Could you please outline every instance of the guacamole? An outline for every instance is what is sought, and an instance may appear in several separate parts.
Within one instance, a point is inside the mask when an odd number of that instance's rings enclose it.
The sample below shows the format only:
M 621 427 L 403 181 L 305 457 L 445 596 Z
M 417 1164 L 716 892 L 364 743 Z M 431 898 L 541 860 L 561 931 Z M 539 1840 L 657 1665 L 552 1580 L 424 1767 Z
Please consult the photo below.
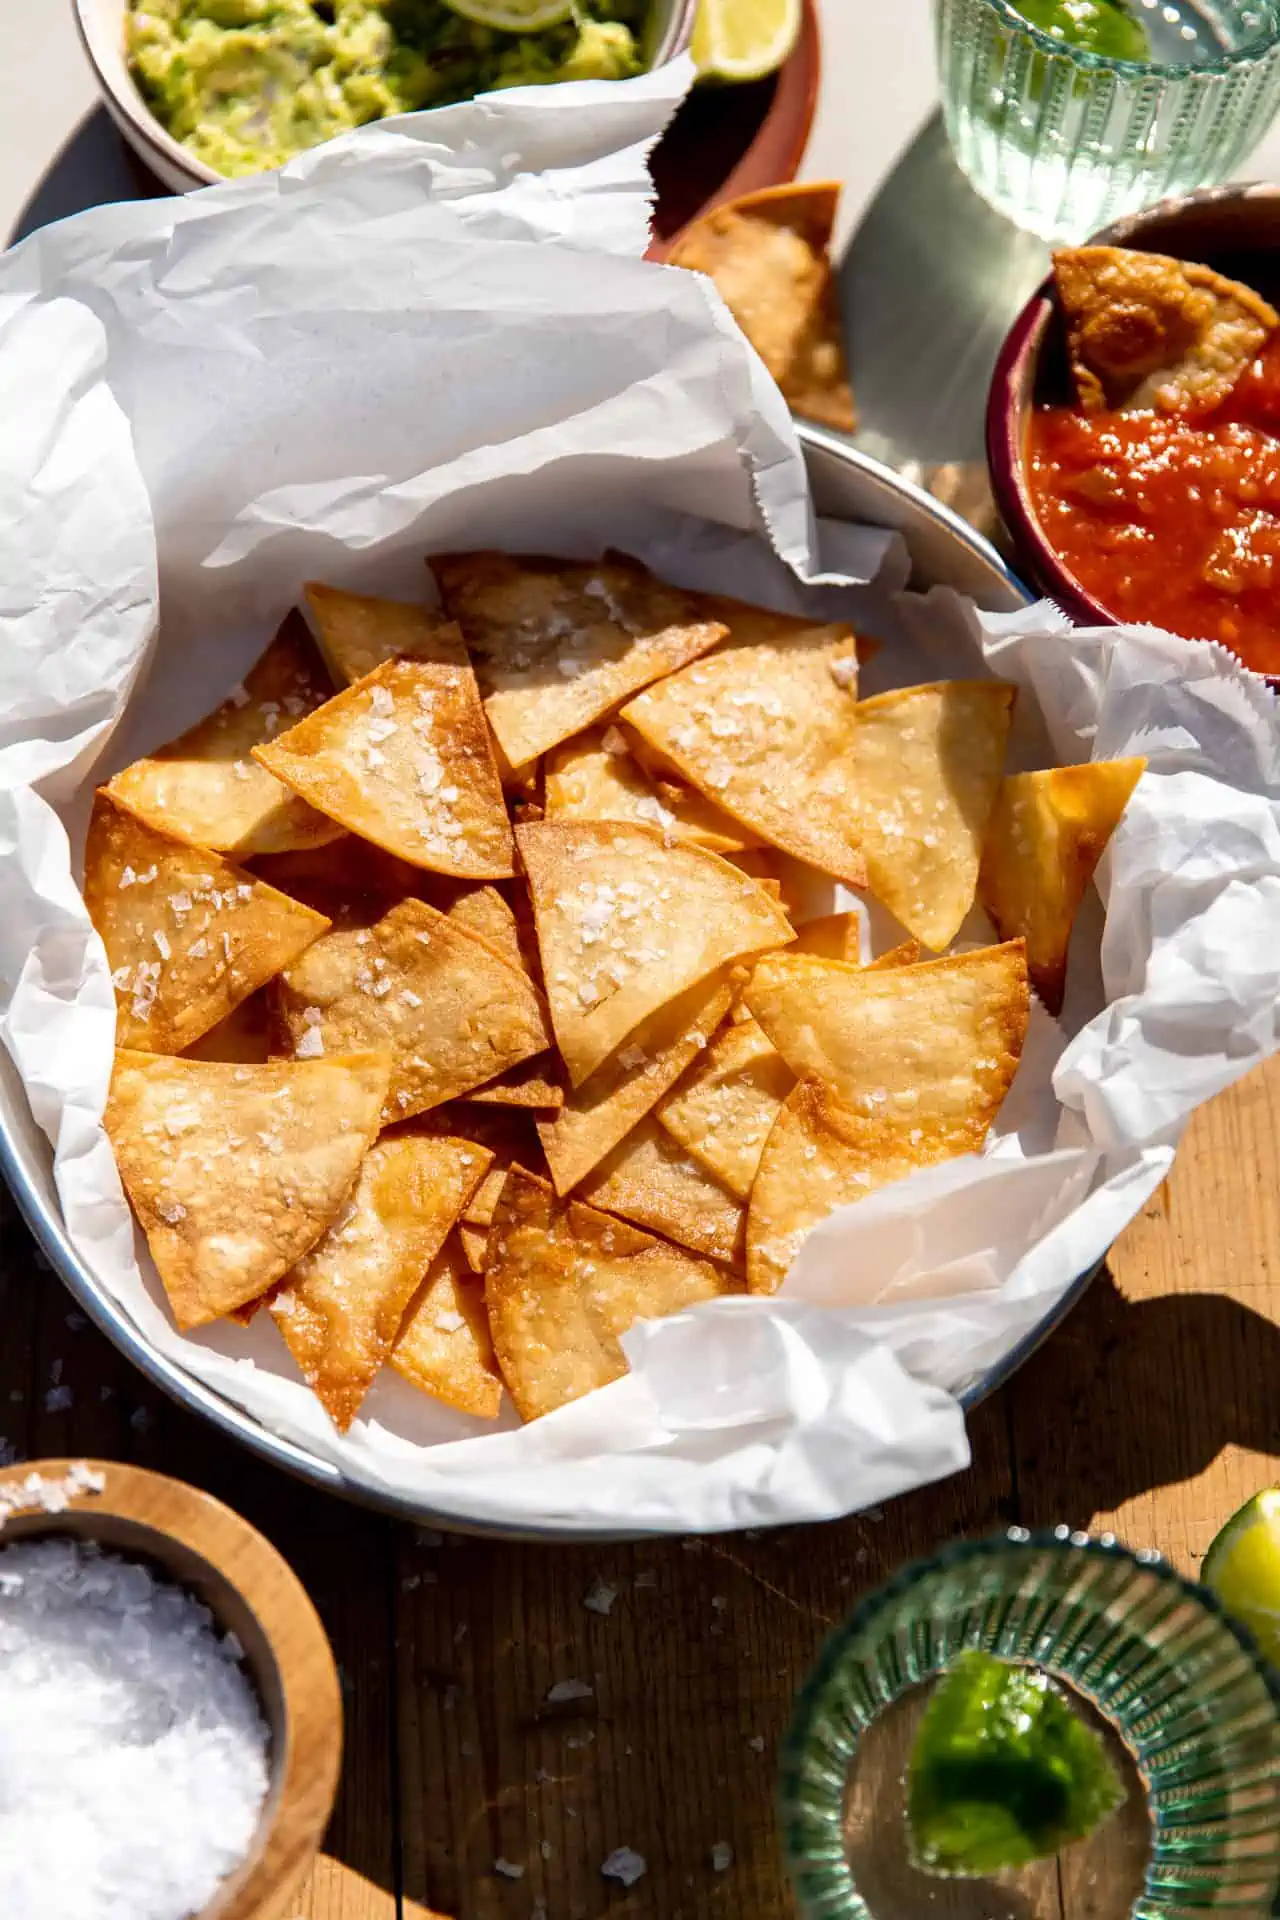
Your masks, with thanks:
M 269 169 L 311 146 L 380 117 L 466 99 L 491 89 L 571 79 L 627 77 L 641 71 L 640 31 L 649 0 L 577 0 L 571 18 L 539 32 L 511 33 L 480 26 L 453 12 L 445 0 L 131 0 L 126 39 L 131 69 L 146 102 L 170 133 L 208 166 L 229 177 Z

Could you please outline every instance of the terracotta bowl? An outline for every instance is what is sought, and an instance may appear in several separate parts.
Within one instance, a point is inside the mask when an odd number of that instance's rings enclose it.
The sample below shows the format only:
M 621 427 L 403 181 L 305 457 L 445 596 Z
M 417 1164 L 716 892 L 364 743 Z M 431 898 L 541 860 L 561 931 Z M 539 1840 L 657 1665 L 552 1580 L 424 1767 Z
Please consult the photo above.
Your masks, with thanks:
M 239 1516 L 205 1493 L 165 1476 L 110 1462 L 83 1462 L 106 1482 L 100 1492 L 75 1493 L 63 1513 L 20 1509 L 4 1518 L 0 1548 L 40 1536 L 68 1534 L 147 1564 L 206 1604 L 221 1630 L 237 1636 L 271 1737 L 269 1790 L 249 1856 L 219 1890 L 199 1920 L 294 1920 L 299 1887 L 316 1859 L 336 1796 L 342 1749 L 342 1705 L 336 1666 L 323 1628 L 295 1574 L 267 1540 Z M 46 1482 L 65 1483 L 71 1461 L 45 1460 L 0 1469 L 0 1489 L 7 1493 L 34 1473 Z
M 1073 576 L 1048 542 L 1034 513 L 1027 481 L 1028 431 L 1033 408 L 1040 403 L 1066 402 L 1070 395 L 1064 336 L 1050 281 L 1046 281 L 1021 311 L 1002 347 L 991 385 L 986 422 L 987 451 L 993 494 L 1015 547 L 1023 575 L 1079 622 L 1089 626 L 1112 625 L 1117 621 Z M 1167 201 L 1116 223 L 1095 237 L 1099 242 L 1161 253 L 1210 266 L 1252 286 L 1273 302 L 1280 296 L 1280 185 L 1253 184 L 1210 189 Z

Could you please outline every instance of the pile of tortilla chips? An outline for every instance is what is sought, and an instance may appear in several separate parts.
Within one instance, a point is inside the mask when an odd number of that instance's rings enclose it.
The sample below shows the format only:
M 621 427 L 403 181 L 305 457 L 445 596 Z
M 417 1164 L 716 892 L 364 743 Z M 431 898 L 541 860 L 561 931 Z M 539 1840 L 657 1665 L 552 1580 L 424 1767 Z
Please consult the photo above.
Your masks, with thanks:
M 995 680 L 940 682 L 860 700 L 854 633 L 671 587 L 618 554 L 593 564 L 463 553 L 432 562 L 442 610 L 308 587 L 318 647 L 296 612 L 216 714 L 99 790 L 88 833 L 84 891 L 116 988 L 119 1047 L 105 1125 L 180 1330 L 265 1313 L 336 1425 L 348 1428 L 382 1366 L 448 1406 L 492 1420 L 507 1393 L 522 1419 L 539 1417 L 627 1371 L 620 1339 L 633 1324 L 730 1293 L 777 1289 L 807 1231 L 834 1210 L 935 1161 L 981 1149 L 1019 1064 L 1033 985 L 1053 1012 L 1061 1005 L 1071 921 L 1143 766 L 1138 760 L 1004 776 L 1013 689 Z M 805 868 L 876 896 L 902 934 L 873 960 L 857 906 L 805 922 L 791 916 Z M 998 942 L 952 949 L 976 900 L 989 914 Z

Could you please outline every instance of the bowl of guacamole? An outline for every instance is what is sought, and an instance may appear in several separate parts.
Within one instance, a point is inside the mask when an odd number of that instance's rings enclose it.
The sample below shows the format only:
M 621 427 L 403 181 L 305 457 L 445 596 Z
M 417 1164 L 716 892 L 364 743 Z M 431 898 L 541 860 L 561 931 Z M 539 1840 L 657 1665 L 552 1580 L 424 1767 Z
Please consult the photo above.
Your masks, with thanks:
M 695 0 L 75 0 L 83 37 L 114 118 L 151 168 L 177 190 L 278 167 L 308 149 L 374 120 L 467 100 L 493 90 L 579 79 L 625 79 L 671 58 L 688 43 Z

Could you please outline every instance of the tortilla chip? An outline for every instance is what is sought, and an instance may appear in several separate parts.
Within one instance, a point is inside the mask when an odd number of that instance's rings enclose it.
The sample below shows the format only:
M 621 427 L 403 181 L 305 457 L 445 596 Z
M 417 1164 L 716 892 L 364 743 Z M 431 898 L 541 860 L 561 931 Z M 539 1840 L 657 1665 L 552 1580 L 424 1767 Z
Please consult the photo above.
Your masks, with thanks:
M 752 1018 L 726 1028 L 676 1089 L 658 1108 L 655 1117 L 672 1138 L 742 1201 L 749 1195 L 764 1145 L 795 1078 L 758 1024 Z
M 540 1417 L 627 1373 L 619 1337 L 640 1319 L 662 1317 L 739 1288 L 724 1271 L 578 1202 L 557 1202 L 550 1185 L 516 1166 L 509 1175 L 490 1237 L 485 1297 L 496 1356 L 517 1412 L 525 1422 Z
M 469 1139 L 486 1148 L 492 1161 L 481 1183 L 463 1210 L 462 1222 L 488 1231 L 507 1172 L 516 1161 L 530 1168 L 541 1168 L 542 1154 L 530 1115 L 517 1110 L 478 1106 L 467 1100 L 438 1108 L 414 1123 L 415 1128 L 429 1129 L 445 1136 Z
M 1029 1010 L 1025 945 L 1018 940 L 914 965 L 887 969 L 857 968 L 808 956 L 771 955 L 757 965 L 743 995 L 755 1018 L 797 1077 L 818 1076 L 854 1111 L 927 1137 L 935 1130 L 975 1122 L 986 1132 L 1012 1082 L 1023 1046 Z
M 466 1224 L 486 1229 L 490 1226 L 499 1201 L 504 1183 L 512 1161 L 508 1160 L 504 1163 L 500 1162 L 492 1167 L 474 1196 L 465 1214 Z
M 500 960 L 485 945 L 424 902 L 406 898 L 367 928 L 336 930 L 326 935 L 281 976 L 277 991 L 281 1025 L 296 1058 L 377 1046 L 394 1057 L 385 1120 L 405 1119 L 480 1086 L 519 1061 L 545 1050 L 551 1040 L 540 999 L 524 975 Z
M 857 912 L 849 911 L 822 916 L 805 922 L 797 926 L 795 942 L 789 950 L 837 960 L 856 965 L 861 962 L 861 918 Z
M 481 1275 L 485 1272 L 488 1229 L 463 1222 L 458 1227 L 458 1239 L 468 1267 L 473 1275 Z M 485 1320 L 486 1334 L 488 1330 L 487 1314 Z M 483 1294 L 480 1303 L 483 1311 Z
M 715 852 L 729 853 L 743 848 L 751 837 L 685 783 L 651 781 L 631 753 L 619 728 L 611 727 L 591 730 L 554 751 L 547 765 L 545 817 L 550 820 L 638 821 L 656 826 L 671 840 L 686 840 Z
M 496 1418 L 500 1410 L 503 1389 L 488 1323 L 483 1278 L 478 1278 L 460 1237 L 471 1230 L 463 1228 L 448 1238 L 408 1309 L 390 1357 L 392 1366 L 413 1386 L 457 1410 L 482 1418 Z
M 428 884 L 423 891 L 433 904 L 456 924 L 466 929 L 509 965 L 523 972 L 527 971 L 521 946 L 514 911 L 498 889 L 491 885 L 464 885 L 455 883 L 448 888 Z
M 1143 757 L 1057 768 L 1007 777 L 1002 783 L 987 835 L 979 881 L 980 900 L 1002 938 L 1025 937 L 1031 981 L 1047 1010 L 1056 1016 L 1063 1004 L 1068 947 L 1075 916 L 1101 856 L 1147 763 Z
M 100 789 L 94 799 L 85 852 L 84 893 L 86 909 L 105 946 L 117 999 L 118 1044 L 154 1053 L 182 1053 L 325 932 L 330 922 L 219 857 L 148 824 Z
M 659 829 L 642 825 L 581 822 L 520 827 L 516 837 L 530 886 L 546 988 L 557 1039 L 573 1086 L 579 1087 L 650 1015 L 730 961 L 787 943 L 793 933 L 785 915 L 761 888 L 718 856 L 687 844 L 667 846 Z
M 433 905 L 487 946 L 491 952 L 526 975 L 536 987 L 535 968 L 531 966 L 529 949 L 510 904 L 494 886 L 451 882 L 430 882 L 425 889 Z M 466 1098 L 477 1103 L 543 1109 L 557 1109 L 563 1105 L 564 1093 L 558 1077 L 558 1066 L 549 1058 L 536 1057 L 511 1068 Z M 536 949 L 530 926 L 530 940 Z
M 919 942 L 914 939 L 908 939 L 867 963 L 868 970 L 880 971 L 896 967 L 915 965 L 921 960 L 923 950 Z
M 1272 307 L 1247 286 L 1229 280 L 1209 268 L 1152 253 L 1105 246 L 1089 246 L 1058 251 L 1053 257 L 1057 291 L 1065 319 L 1072 372 L 1083 411 L 1091 414 L 1110 408 L 1124 412 L 1208 410 L 1225 398 L 1280 321 Z
M 856 647 L 852 631 L 717 601 L 708 603 L 731 625 L 732 641 L 714 655 L 662 681 L 626 705 L 621 717 L 676 766 L 683 778 L 753 834 L 854 885 L 865 884 L 866 875 L 854 819 L 852 774 L 856 721 Z
M 704 611 L 700 599 L 658 582 L 637 562 L 616 556 L 592 565 L 487 552 L 436 557 L 430 561 L 448 611 L 461 625 L 483 691 L 488 721 L 511 766 L 516 769 L 587 727 L 651 681 L 698 657 L 724 637 L 724 628 Z
M 580 1198 L 601 1209 L 621 1215 L 706 1257 L 734 1265 L 741 1257 L 744 1214 L 735 1196 L 691 1157 L 650 1116 L 643 1120 L 579 1188 Z
M 251 757 L 252 749 L 327 701 L 332 691 L 300 614 L 291 613 L 252 670 L 222 705 L 178 739 L 121 771 L 108 783 L 107 792 L 164 831 L 213 850 L 246 856 L 321 845 L 337 837 L 342 829 L 280 783 Z
M 233 1064 L 263 1064 L 271 1055 L 275 1028 L 270 988 L 257 991 L 241 1002 L 220 1022 L 186 1050 L 186 1058 Z
M 340 1431 L 346 1431 L 396 1339 L 410 1301 L 488 1165 L 489 1156 L 471 1142 L 405 1133 L 380 1139 L 370 1148 L 349 1195 L 323 1238 L 297 1264 L 269 1299 L 269 1310 L 303 1376 Z
M 1015 690 L 1004 682 L 988 680 L 940 682 L 887 693 L 860 703 L 852 775 L 869 888 L 910 932 L 936 952 L 950 945 L 974 901 L 982 844 L 1001 779 Z
M 656 1104 L 706 1046 L 727 1012 L 741 980 L 728 968 L 692 988 L 642 1023 L 627 1042 L 575 1091 L 556 1115 L 535 1122 L 557 1192 L 565 1195 L 619 1144 Z
M 484 1105 L 519 1108 L 546 1113 L 557 1112 L 565 1105 L 565 1092 L 559 1081 L 549 1076 L 553 1069 L 552 1058 L 549 1054 L 518 1065 L 465 1097 L 469 1101 Z
M 846 360 L 838 288 L 828 253 L 840 189 L 836 183 L 806 183 L 762 190 L 723 204 L 693 221 L 670 251 L 671 264 L 707 274 L 797 415 L 851 433 L 858 425 Z
M 768 1295 L 779 1289 L 807 1233 L 839 1206 L 852 1203 L 924 1166 L 980 1149 L 987 1131 L 981 1116 L 955 1116 L 929 1133 L 876 1113 L 860 1114 L 847 1109 L 820 1081 L 812 1077 L 802 1080 L 786 1100 L 766 1141 L 749 1202 L 746 1245 L 748 1291 Z
M 494 753 L 504 791 L 509 797 L 512 813 L 531 807 L 541 817 L 542 758 L 538 756 L 519 767 L 512 767 L 499 741 L 494 738 Z
M 756 846 L 728 852 L 723 856 L 734 866 L 773 892 L 780 899 L 782 890 L 777 867 L 777 854 L 769 848 Z
M 278 1062 L 255 1066 L 203 1062 L 118 1051 L 104 1122 L 126 1191 L 145 1234 L 181 1332 L 203 1326 L 263 1294 L 308 1252 L 336 1216 L 378 1131 L 391 1063 L 384 1054 L 363 1053 L 310 1062 Z
M 512 842 L 505 804 L 474 677 L 467 667 L 418 659 L 386 662 L 269 745 L 254 749 L 256 758 L 312 804 L 355 833 L 413 865 L 464 878 L 487 879 L 512 873 Z
M 272 886 L 338 922 L 357 920 L 371 904 L 383 903 L 381 909 L 408 894 L 420 894 L 428 877 L 422 870 L 355 835 L 340 831 L 337 837 L 322 847 L 257 857 L 249 864 L 252 872 Z
M 383 598 L 355 594 L 309 581 L 303 588 L 316 625 L 319 646 L 337 687 L 342 688 L 362 679 L 386 663 L 397 658 L 418 659 L 465 669 L 469 663 L 459 630 L 437 610 Z

